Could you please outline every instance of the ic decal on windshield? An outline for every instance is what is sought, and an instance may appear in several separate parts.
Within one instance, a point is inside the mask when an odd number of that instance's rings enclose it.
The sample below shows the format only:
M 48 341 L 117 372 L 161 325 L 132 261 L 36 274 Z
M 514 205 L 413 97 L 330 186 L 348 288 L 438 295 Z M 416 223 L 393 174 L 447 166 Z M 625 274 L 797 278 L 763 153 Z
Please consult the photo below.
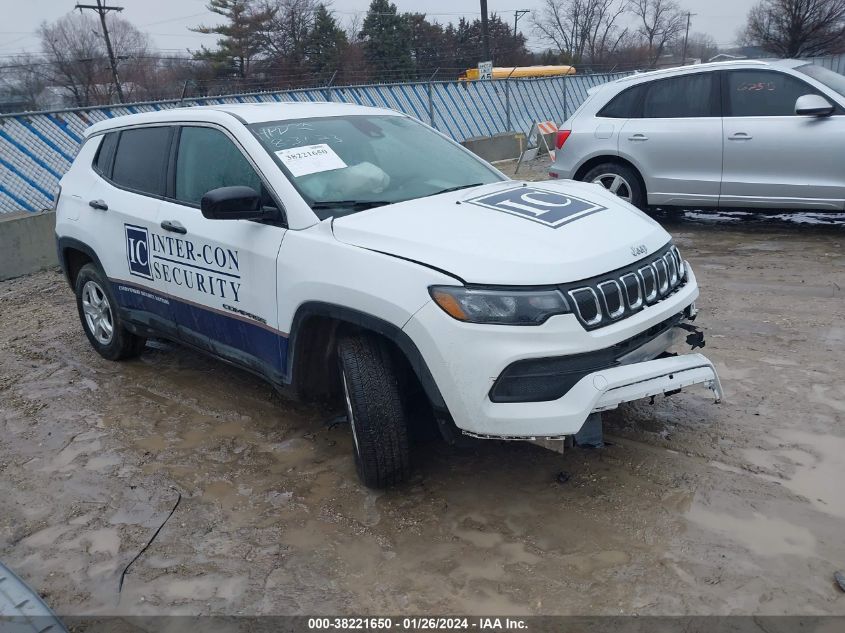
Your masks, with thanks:
M 520 186 L 516 188 L 485 195 L 467 200 L 466 202 L 494 210 L 525 218 L 552 228 L 558 228 L 570 222 L 607 209 L 595 203 L 573 196 L 537 188 Z

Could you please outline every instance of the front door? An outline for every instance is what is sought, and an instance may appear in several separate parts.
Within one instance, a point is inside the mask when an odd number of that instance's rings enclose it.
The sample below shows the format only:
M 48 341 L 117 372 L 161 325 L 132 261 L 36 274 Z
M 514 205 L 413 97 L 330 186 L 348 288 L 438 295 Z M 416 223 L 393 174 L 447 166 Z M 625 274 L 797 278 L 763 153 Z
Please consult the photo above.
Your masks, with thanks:
M 174 297 L 174 311 L 180 338 L 210 350 L 277 379 L 283 374 L 282 353 L 285 342 L 277 328 L 276 273 L 277 257 L 286 229 L 279 225 L 246 220 L 209 220 L 202 216 L 199 206 L 202 195 L 219 187 L 241 185 L 251 187 L 257 191 L 266 191 L 259 175 L 231 136 L 220 128 L 204 126 L 184 126 L 178 132 L 175 172 L 168 198 L 161 204 L 160 229 L 152 245 L 152 251 L 170 295 Z
M 815 88 L 795 77 L 778 71 L 750 69 L 726 72 L 724 80 L 725 105 L 724 130 L 724 160 L 720 207 L 814 208 L 842 210 L 845 199 L 845 177 L 842 170 L 842 144 L 839 139 L 845 138 L 845 116 L 835 114 L 828 117 L 799 116 L 794 113 L 795 101 L 804 94 L 820 94 Z
M 718 203 L 722 164 L 722 123 L 719 113 L 717 73 L 709 72 L 685 75 L 643 83 L 640 108 L 636 117 L 626 121 L 619 134 L 619 153 L 636 165 L 644 179 L 649 205 L 698 204 L 715 207 Z

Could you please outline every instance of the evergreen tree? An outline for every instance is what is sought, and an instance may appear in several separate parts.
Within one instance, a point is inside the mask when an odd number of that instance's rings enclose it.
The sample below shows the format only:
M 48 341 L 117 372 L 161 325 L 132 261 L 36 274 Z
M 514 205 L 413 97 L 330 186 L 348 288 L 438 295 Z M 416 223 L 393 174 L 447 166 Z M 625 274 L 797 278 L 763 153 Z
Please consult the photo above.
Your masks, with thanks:
M 316 9 L 313 28 L 307 35 L 305 44 L 307 61 L 311 71 L 316 74 L 322 74 L 333 73 L 339 69 L 343 54 L 348 44 L 345 32 L 338 24 L 334 17 L 324 4 L 320 4 Z
M 364 46 L 364 58 L 376 78 L 389 81 L 400 81 L 413 75 L 414 63 L 411 51 L 411 38 L 409 20 L 398 14 L 396 5 L 386 0 L 372 0 L 364 21 L 359 37 Z
M 211 27 L 201 25 L 190 30 L 200 33 L 221 35 L 217 42 L 218 49 L 213 50 L 202 46 L 200 51 L 194 53 L 194 58 L 212 61 L 221 68 L 241 78 L 245 78 L 254 72 L 253 63 L 265 49 L 267 27 L 275 12 L 267 8 L 258 8 L 253 0 L 209 0 L 208 10 L 225 18 L 227 23 Z

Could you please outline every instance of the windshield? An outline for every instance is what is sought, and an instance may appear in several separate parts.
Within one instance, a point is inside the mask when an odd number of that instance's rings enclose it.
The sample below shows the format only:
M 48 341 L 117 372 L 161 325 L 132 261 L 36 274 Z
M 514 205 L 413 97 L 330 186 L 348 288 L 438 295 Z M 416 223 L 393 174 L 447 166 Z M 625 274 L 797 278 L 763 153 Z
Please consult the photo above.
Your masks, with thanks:
M 440 193 L 503 180 L 502 176 L 482 161 L 425 126 L 408 117 L 385 115 L 355 115 L 351 116 L 302 119 L 255 124 L 249 127 L 262 144 L 277 161 L 320 218 L 342 215 L 381 205 L 415 199 Z
M 821 66 L 813 64 L 808 64 L 796 68 L 796 70 L 820 82 L 840 95 L 845 96 L 845 76 L 839 74 Z

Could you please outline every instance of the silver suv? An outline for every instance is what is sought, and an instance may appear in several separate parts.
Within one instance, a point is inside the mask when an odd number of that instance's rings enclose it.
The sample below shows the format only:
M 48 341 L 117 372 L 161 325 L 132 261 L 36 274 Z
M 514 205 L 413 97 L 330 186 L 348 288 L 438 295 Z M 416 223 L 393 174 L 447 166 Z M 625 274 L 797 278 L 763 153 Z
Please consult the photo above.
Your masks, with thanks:
M 845 146 L 845 76 L 800 60 L 745 61 L 706 64 L 632 75 L 595 88 L 558 133 L 556 157 L 548 175 L 553 178 L 566 178 L 597 183 L 637 206 L 690 206 L 718 208 L 789 208 L 835 210 L 845 209 L 845 173 L 842 168 Z

